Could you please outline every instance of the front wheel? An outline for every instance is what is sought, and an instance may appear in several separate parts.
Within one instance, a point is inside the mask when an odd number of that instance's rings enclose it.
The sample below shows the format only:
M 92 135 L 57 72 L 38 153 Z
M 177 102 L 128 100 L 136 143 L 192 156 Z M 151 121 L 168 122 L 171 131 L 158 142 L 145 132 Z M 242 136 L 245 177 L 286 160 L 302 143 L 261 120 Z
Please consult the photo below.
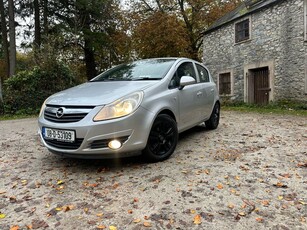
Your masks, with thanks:
M 168 115 L 164 114 L 157 115 L 157 117 L 152 126 L 145 149 L 143 151 L 144 156 L 148 161 L 155 162 L 162 161 L 170 157 L 174 151 L 176 147 L 178 140 L 178 132 L 177 125 L 174 119 Z
M 205 124 L 208 129 L 213 130 L 217 128 L 219 124 L 220 114 L 220 105 L 217 101 L 216 104 L 215 104 L 211 115 L 209 119 L 210 120 L 205 121 Z

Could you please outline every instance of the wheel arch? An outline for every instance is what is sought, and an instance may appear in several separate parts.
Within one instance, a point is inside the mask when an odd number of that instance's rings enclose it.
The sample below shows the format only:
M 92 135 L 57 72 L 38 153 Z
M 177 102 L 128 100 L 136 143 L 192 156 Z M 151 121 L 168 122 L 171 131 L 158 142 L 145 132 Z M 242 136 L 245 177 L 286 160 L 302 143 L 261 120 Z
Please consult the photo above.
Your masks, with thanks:
M 157 114 L 157 116 L 156 117 L 161 114 L 169 115 L 172 119 L 173 118 L 176 123 L 177 123 L 177 122 L 176 118 L 174 114 L 171 110 L 165 109 L 161 111 Z

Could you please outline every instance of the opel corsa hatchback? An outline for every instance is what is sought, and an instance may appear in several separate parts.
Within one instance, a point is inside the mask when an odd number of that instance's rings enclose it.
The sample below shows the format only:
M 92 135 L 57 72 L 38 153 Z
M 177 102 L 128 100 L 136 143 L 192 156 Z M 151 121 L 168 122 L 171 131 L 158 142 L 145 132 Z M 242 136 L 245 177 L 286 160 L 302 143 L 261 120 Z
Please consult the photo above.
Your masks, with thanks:
M 216 87 L 206 67 L 196 61 L 184 58 L 158 58 L 135 61 L 131 63 L 117 66 L 105 72 L 88 82 L 52 95 L 43 104 L 39 117 L 39 132 L 42 142 L 51 152 L 69 157 L 92 158 L 113 158 L 144 154 L 149 161 L 159 161 L 167 159 L 174 151 L 176 147 L 179 133 L 204 122 L 208 129 L 216 129 L 219 123 L 220 111 L 219 99 Z

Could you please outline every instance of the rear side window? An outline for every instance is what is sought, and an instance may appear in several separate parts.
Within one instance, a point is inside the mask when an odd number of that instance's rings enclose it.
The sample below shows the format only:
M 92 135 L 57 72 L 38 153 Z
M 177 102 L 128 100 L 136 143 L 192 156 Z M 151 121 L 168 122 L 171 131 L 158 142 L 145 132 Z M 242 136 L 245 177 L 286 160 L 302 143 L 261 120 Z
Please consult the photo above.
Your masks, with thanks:
M 200 82 L 207 82 L 211 81 L 209 79 L 209 74 L 207 70 L 202 66 L 198 64 L 196 64 L 198 73 L 199 74 Z

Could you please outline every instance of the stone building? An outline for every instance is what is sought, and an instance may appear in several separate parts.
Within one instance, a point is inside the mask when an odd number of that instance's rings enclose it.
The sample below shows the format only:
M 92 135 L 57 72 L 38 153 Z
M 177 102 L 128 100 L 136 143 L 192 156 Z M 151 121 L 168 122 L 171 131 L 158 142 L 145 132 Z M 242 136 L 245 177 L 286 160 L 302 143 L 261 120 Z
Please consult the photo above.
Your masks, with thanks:
M 221 98 L 225 100 L 243 101 L 248 103 L 265 104 L 270 101 L 274 101 L 287 99 L 307 101 L 307 0 L 250 0 L 245 2 L 237 8 L 220 19 L 204 32 L 203 60 L 204 64 L 208 67 L 218 86 Z

